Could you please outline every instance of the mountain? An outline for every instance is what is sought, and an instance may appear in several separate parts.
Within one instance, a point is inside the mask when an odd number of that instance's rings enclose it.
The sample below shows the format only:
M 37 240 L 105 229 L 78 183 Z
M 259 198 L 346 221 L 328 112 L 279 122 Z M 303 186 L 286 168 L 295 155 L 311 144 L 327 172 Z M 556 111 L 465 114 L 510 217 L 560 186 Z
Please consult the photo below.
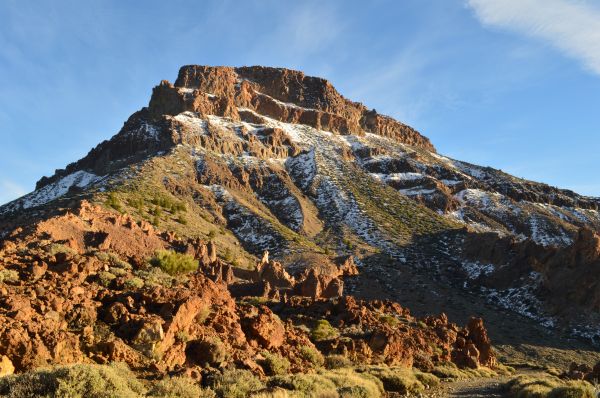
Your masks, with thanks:
M 19 371 L 30 369 L 41 363 L 68 363 L 86 358 L 93 362 L 123 361 L 134 368 L 189 372 L 197 366 L 233 363 L 259 373 L 269 373 L 259 350 L 275 351 L 287 358 L 295 372 L 307 366 L 298 347 L 307 345 L 327 354 L 347 354 L 357 361 L 432 368 L 445 360 L 463 366 L 496 365 L 496 359 L 481 321 L 469 315 L 483 316 L 502 360 L 520 358 L 532 346 L 548 345 L 559 360 L 568 364 L 571 350 L 592 350 L 590 344 L 575 337 L 597 341 L 600 301 L 600 199 L 518 178 L 498 170 L 455 160 L 439 154 L 428 138 L 409 126 L 343 97 L 328 81 L 288 69 L 261 67 L 215 67 L 191 65 L 182 67 L 174 84 L 164 80 L 154 89 L 148 106 L 133 114 L 115 136 L 92 149 L 87 156 L 38 181 L 34 192 L 0 207 L 0 267 L 6 286 L 0 296 L 1 338 L 0 354 L 9 357 Z M 188 258 L 200 263 L 200 272 L 183 276 L 168 273 Z M 315 340 L 315 321 L 334 325 L 333 339 Z M 419 320 L 398 304 L 386 300 L 400 301 L 418 315 L 448 313 Z M 207 352 L 226 352 L 222 358 L 205 358 Z M 168 272 L 159 274 L 154 263 Z M 461 329 L 451 322 L 468 324 Z

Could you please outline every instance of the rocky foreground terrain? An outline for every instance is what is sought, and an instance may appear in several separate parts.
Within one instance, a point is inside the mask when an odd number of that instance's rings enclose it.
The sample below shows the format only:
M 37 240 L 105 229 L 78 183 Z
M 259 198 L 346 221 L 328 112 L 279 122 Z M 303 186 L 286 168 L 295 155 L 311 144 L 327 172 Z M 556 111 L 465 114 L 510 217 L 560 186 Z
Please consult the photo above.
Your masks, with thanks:
M 573 362 L 596 363 L 600 300 L 600 200 L 511 176 L 501 171 L 462 162 L 438 154 L 430 141 L 413 128 L 341 96 L 328 81 L 291 70 L 262 67 L 183 66 L 174 85 L 164 80 L 153 90 L 149 105 L 131 116 L 118 134 L 91 150 L 86 157 L 40 180 L 33 192 L 0 208 L 0 376 L 16 373 L 39 378 L 36 369 L 61 365 L 99 366 L 122 362 L 143 385 L 112 396 L 197 396 L 201 393 L 223 396 L 391 396 L 431 389 L 443 379 L 511 373 L 501 362 L 563 367 L 564 378 L 594 378 L 591 366 L 579 375 Z M 61 381 L 31 383 L 47 390 L 24 389 L 18 375 L 0 379 L 0 396 L 38 396 L 64 387 Z M 143 383 L 165 380 L 184 380 L 192 395 L 175 394 L 172 384 L 161 393 Z M 246 389 L 232 392 L 233 381 L 250 380 Z M 58 368 L 64 382 L 73 368 Z M 356 380 L 347 386 L 339 380 Z

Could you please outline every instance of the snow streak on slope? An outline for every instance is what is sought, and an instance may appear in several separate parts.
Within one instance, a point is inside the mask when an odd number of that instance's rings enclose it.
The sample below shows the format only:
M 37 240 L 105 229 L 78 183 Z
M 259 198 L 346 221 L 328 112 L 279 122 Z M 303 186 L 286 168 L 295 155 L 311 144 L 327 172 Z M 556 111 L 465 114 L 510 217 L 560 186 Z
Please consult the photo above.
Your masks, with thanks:
M 0 209 L 0 214 L 7 212 L 15 211 L 19 209 L 26 209 L 43 205 L 64 195 L 73 187 L 82 188 L 86 188 L 98 182 L 104 178 L 88 172 L 80 170 L 66 176 L 53 183 L 46 186 L 10 203 L 4 207 Z

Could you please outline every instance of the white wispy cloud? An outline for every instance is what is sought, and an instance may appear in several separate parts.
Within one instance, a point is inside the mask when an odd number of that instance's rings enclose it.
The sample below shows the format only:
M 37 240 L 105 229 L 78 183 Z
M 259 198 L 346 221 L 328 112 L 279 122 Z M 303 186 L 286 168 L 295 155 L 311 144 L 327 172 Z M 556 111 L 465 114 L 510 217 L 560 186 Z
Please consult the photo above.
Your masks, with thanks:
M 8 202 L 22 196 L 27 193 L 26 189 L 14 182 L 5 178 L 4 180 L 0 180 L 0 205 Z
M 577 1 L 573 0 L 466 0 L 469 7 L 474 11 L 477 18 L 485 25 L 503 28 L 543 40 L 566 54 L 582 63 L 585 68 L 600 76 L 600 7 L 592 5 L 590 2 L 582 0 Z

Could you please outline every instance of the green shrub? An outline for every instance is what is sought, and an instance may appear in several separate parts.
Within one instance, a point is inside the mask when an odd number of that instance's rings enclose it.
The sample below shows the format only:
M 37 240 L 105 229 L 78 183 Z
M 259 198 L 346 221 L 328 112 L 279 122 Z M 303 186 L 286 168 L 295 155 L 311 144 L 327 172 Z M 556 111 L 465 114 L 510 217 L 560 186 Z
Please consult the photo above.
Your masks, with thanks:
M 379 317 L 379 321 L 380 321 L 387 324 L 392 327 L 396 327 L 400 322 L 397 318 L 391 315 L 390 315 L 384 314 L 386 315 L 380 315 Z
M 74 255 L 78 253 L 73 249 L 63 244 L 55 243 L 53 243 L 51 244 L 45 248 L 46 252 L 50 255 L 53 256 L 59 253 L 63 253 L 71 255 Z
M 132 270 L 133 267 L 128 262 L 121 259 L 117 254 L 110 252 L 100 251 L 96 251 L 94 254 L 96 258 L 97 258 L 104 263 L 108 263 L 112 267 L 121 269 L 126 270 Z
M 189 341 L 190 340 L 190 336 L 189 335 L 186 331 L 182 330 L 179 330 L 175 335 L 175 337 L 177 341 L 185 343 Z
M 584 382 L 570 382 L 569 385 L 554 388 L 549 394 L 547 398 L 595 398 L 596 396 L 594 393 L 592 386 Z
M 145 389 L 135 376 L 125 365 L 117 364 L 110 365 L 79 365 L 58 367 L 47 370 L 32 372 L 0 378 L 0 395 L 4 397 L 17 398 L 51 397 L 62 398 L 109 398 L 113 397 L 136 398 L 145 395 Z
M 124 276 L 128 274 L 128 271 L 124 269 L 116 267 L 110 267 L 108 272 L 109 272 L 116 276 L 116 277 L 120 277 Z
M 208 306 L 206 306 L 201 308 L 195 318 L 195 320 L 198 324 L 203 325 L 211 314 L 211 308 Z
M 207 236 L 209 239 L 210 240 L 214 239 L 216 236 L 217 232 L 215 230 L 211 230 L 211 232 L 210 230 Z
M 269 378 L 268 385 L 271 387 L 279 387 L 296 392 L 293 397 L 298 397 L 305 398 L 314 397 L 315 392 L 319 393 L 318 397 L 338 397 L 337 388 L 335 384 L 330 380 L 322 375 L 318 374 L 295 374 L 291 375 L 277 376 Z
M 137 198 L 131 198 L 127 200 L 128 205 L 134 208 L 139 212 L 141 213 L 143 211 L 145 203 L 143 198 L 139 197 L 135 197 Z
M 173 276 L 168 274 L 158 267 L 152 267 L 146 270 L 139 270 L 135 272 L 136 276 L 137 276 L 143 280 L 146 286 L 152 287 L 156 286 L 171 287 L 173 283 Z
M 150 214 L 151 214 L 156 217 L 159 218 L 162 216 L 163 212 L 161 208 L 157 206 L 154 207 L 154 208 L 150 210 Z
M 584 381 L 565 381 L 553 376 L 539 376 L 521 375 L 511 380 L 503 386 L 507 391 L 509 396 L 519 398 L 591 398 L 595 396 L 591 385 Z
M 1 269 L 0 272 L 0 283 L 6 282 L 13 283 L 18 281 L 19 279 L 19 273 L 15 270 Z
M 339 332 L 333 327 L 331 325 L 327 320 L 323 319 L 317 321 L 314 327 L 311 332 L 311 338 L 316 341 L 321 341 L 333 339 L 339 336 Z
M 266 374 L 271 375 L 280 375 L 287 374 L 290 366 L 290 363 L 288 359 L 283 357 L 279 354 L 267 352 L 263 352 L 264 359 L 260 361 L 260 364 L 263 368 Z
M 197 340 L 189 343 L 187 347 L 192 349 L 194 353 L 194 360 L 202 366 L 210 366 L 217 367 L 230 359 L 231 353 L 222 341 L 217 337 L 208 337 L 201 340 Z
M 151 265 L 158 267 L 170 275 L 175 275 L 189 272 L 197 270 L 198 266 L 198 262 L 193 257 L 189 255 L 166 250 L 159 250 L 151 260 Z
M 233 261 L 234 257 L 233 253 L 229 247 L 228 246 L 225 250 L 223 257 L 223 258 L 226 262 L 230 263 Z
M 267 297 L 255 296 L 251 296 L 253 297 L 244 297 L 242 301 L 240 301 L 244 304 L 247 304 L 255 306 L 260 306 L 270 302 L 270 299 Z
M 99 281 L 102 286 L 108 287 L 111 283 L 116 277 L 116 275 L 106 271 L 102 271 L 98 273 L 98 275 Z
M 320 351 L 313 347 L 309 346 L 302 346 L 299 350 L 301 357 L 305 360 L 309 362 L 315 367 L 319 367 L 323 366 L 325 360 L 323 356 Z
M 432 387 L 438 386 L 440 383 L 440 379 L 436 376 L 434 374 L 423 372 L 417 370 L 413 370 L 413 372 L 416 378 L 425 386 L 429 388 Z
M 347 368 L 352 366 L 353 365 L 350 359 L 342 355 L 338 355 L 334 354 L 333 355 L 329 355 L 325 357 L 325 367 L 328 369 L 334 369 Z
M 219 397 L 238 398 L 245 398 L 252 392 L 254 392 L 264 388 L 264 384 L 248 370 L 227 370 L 222 373 L 215 376 L 212 385 L 213 390 L 217 393 Z
M 443 379 L 450 379 L 455 380 L 464 379 L 468 379 L 480 377 L 492 377 L 497 375 L 496 372 L 488 368 L 483 367 L 476 369 L 464 368 L 466 369 L 459 369 L 454 363 L 450 362 L 445 362 L 437 365 L 434 368 L 431 372 L 436 376 Z M 505 369 L 504 371 L 509 371 Z
M 425 387 L 419 380 L 412 369 L 389 367 L 368 367 L 365 371 L 381 380 L 386 391 L 395 392 L 402 394 L 409 394 L 418 393 L 424 390 Z
M 140 289 L 144 286 L 144 282 L 141 278 L 137 277 L 131 277 L 133 278 L 129 279 L 124 283 L 126 288 L 134 290 L 135 289 Z
M 515 368 L 499 363 L 493 369 L 496 373 L 500 375 L 507 376 L 514 374 L 516 372 Z
M 335 370 L 320 371 L 320 374 L 334 383 L 340 396 L 346 398 L 376 398 L 380 397 L 384 391 L 383 383 L 377 378 L 367 373 L 358 373 L 350 369 L 339 369 Z
M 120 201 L 115 192 L 110 192 L 108 196 L 105 204 L 120 212 L 124 209 Z
M 170 378 L 168 377 L 153 384 L 148 394 L 149 398 L 215 398 L 216 394 L 210 389 L 202 389 L 190 379 L 185 377 L 176 377 Z

